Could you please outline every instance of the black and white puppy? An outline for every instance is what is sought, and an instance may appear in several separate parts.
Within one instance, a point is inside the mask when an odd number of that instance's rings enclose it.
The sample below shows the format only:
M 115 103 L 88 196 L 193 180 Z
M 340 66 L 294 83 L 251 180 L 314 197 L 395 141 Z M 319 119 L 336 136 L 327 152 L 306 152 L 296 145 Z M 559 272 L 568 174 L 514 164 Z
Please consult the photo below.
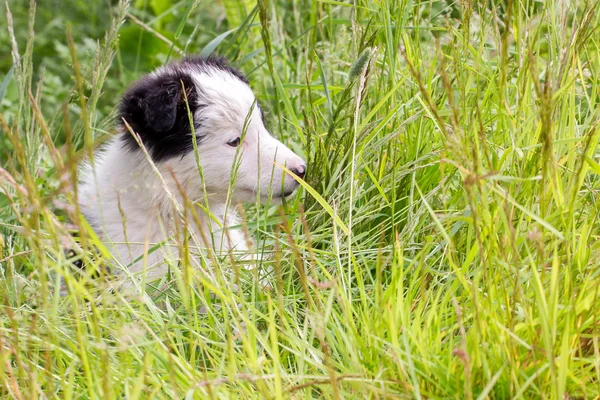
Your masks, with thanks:
M 167 272 L 164 256 L 179 258 L 176 244 L 183 219 L 188 221 L 187 232 L 192 238 L 191 242 L 201 246 L 211 246 L 217 250 L 247 250 L 246 240 L 239 230 L 228 231 L 228 227 L 238 224 L 235 210 L 226 204 L 275 200 L 291 195 L 298 186 L 297 181 L 283 170 L 282 165 L 301 178 L 307 169 L 304 161 L 269 133 L 265 126 L 261 109 L 244 75 L 229 66 L 223 58 L 205 58 L 189 58 L 166 65 L 139 80 L 125 93 L 120 106 L 120 132 L 88 162 L 82 166 L 78 197 L 83 214 L 120 263 L 132 272 L 139 272 L 145 268 L 149 276 L 158 278 Z M 195 211 L 200 223 L 190 224 L 192 213 L 183 206 L 186 199 L 195 202 Z M 142 149 L 130 129 L 137 134 L 148 155 Z M 155 244 L 160 244 L 159 249 L 149 252 Z M 212 243 L 204 243 L 203 238 L 209 237 Z M 193 129 L 189 122 L 192 115 Z

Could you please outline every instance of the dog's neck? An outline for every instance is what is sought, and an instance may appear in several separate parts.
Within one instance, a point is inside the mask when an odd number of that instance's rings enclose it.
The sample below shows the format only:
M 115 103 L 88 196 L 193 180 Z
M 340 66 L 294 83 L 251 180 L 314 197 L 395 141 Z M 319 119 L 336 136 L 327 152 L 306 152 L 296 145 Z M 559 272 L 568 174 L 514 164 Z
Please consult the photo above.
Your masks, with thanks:
M 214 196 L 202 196 L 202 188 L 193 187 L 199 173 L 195 169 L 187 171 L 174 171 L 168 161 L 152 165 L 142 150 L 130 152 L 122 148 L 121 138 L 117 137 L 109 142 L 104 150 L 98 154 L 83 171 L 84 179 L 78 189 L 79 203 L 86 218 L 104 241 L 109 242 L 124 265 L 131 264 L 130 271 L 142 270 L 144 262 L 133 262 L 157 243 L 180 243 L 184 234 L 190 233 L 190 246 L 210 248 L 218 251 L 231 249 L 246 250 L 246 241 L 241 232 L 227 228 L 238 223 L 236 211 L 226 205 L 225 201 Z M 155 251 L 146 255 L 146 265 L 160 263 L 165 256 L 165 251 Z M 171 245 L 165 247 L 175 259 L 176 253 Z

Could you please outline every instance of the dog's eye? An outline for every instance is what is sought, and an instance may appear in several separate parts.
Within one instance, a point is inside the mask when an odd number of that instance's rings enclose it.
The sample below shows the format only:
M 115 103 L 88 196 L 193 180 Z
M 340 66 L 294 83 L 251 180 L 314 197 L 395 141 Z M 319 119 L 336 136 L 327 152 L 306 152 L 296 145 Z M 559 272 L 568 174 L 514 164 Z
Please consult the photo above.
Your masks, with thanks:
M 241 140 L 239 137 L 235 139 L 228 142 L 227 143 L 228 145 L 232 147 L 236 147 L 240 145 L 241 141 Z

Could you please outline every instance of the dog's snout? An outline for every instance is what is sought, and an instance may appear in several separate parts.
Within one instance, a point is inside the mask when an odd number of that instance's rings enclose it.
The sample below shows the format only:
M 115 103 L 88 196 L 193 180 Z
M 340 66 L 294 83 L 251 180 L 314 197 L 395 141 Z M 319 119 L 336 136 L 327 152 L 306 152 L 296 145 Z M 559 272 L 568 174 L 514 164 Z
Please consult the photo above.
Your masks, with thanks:
M 302 164 L 296 167 L 292 167 L 290 170 L 296 175 L 302 179 L 303 179 L 306 173 L 306 165 L 304 164 Z

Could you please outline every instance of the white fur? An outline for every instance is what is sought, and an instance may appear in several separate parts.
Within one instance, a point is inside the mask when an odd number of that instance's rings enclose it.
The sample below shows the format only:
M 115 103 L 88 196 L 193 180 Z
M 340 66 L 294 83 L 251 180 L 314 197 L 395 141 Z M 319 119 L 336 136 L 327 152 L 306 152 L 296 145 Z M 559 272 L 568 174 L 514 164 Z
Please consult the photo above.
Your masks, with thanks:
M 120 136 L 131 134 L 126 131 L 113 138 L 82 169 L 82 178 L 78 190 L 79 202 L 83 213 L 119 262 L 135 273 L 145 269 L 151 278 L 157 278 L 166 273 L 165 255 L 174 260 L 179 258 L 177 243 L 181 243 L 183 231 L 192 236 L 191 246 L 212 247 L 217 250 L 247 250 L 246 240 L 240 231 L 226 229 L 239 223 L 234 207 L 239 203 L 281 199 L 297 188 L 298 183 L 279 166 L 298 168 L 304 165 L 304 161 L 269 133 L 263 124 L 252 90 L 244 83 L 226 71 L 210 68 L 196 68 L 190 64 L 189 71 L 201 94 L 200 101 L 206 100 L 207 106 L 199 109 L 193 117 L 202 123 L 195 135 L 203 137 L 198 148 L 198 158 L 204 178 L 204 183 L 199 173 L 194 151 L 152 165 L 144 151 L 124 149 Z M 199 224 L 192 222 L 191 211 L 184 212 L 185 197 L 194 202 Z M 227 202 L 232 170 L 237 160 L 238 172 L 233 185 L 229 208 Z M 228 142 L 242 135 L 247 117 L 248 121 L 243 143 L 238 148 L 229 146 Z M 145 251 L 163 240 L 166 244 L 160 249 L 144 256 Z M 153 74 L 169 73 L 168 67 L 164 67 Z M 181 229 L 181 222 L 186 218 L 189 225 Z M 214 218 L 204 211 L 202 207 L 208 207 Z M 134 263 L 139 256 L 145 257 Z

